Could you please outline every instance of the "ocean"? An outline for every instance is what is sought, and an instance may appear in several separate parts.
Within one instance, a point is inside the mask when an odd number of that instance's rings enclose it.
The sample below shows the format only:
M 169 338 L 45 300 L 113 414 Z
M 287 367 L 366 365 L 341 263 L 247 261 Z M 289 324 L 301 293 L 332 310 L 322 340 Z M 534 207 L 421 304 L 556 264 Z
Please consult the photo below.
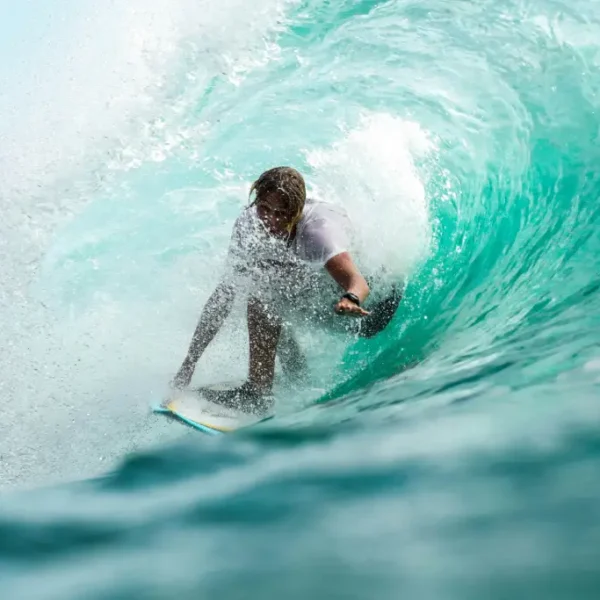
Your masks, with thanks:
M 600 5 L 593 0 L 454 0 L 255 0 L 111 0 L 30 0 L 0 5 L 0 388 L 4 403 L 0 429 L 0 598 L 13 599 L 227 598 L 597 599 L 600 595 Z M 390 327 L 370 341 L 308 328 L 297 332 L 308 361 L 309 375 L 301 385 L 277 387 L 277 415 L 263 423 L 229 435 L 209 437 L 151 413 L 183 359 L 202 306 L 219 280 L 234 220 L 247 204 L 250 184 L 263 170 L 286 163 L 305 174 L 310 196 L 344 206 L 357 229 L 357 254 L 366 273 L 385 265 L 385 280 L 406 283 L 405 297 Z M 243 377 L 248 362 L 243 307 L 239 305 L 197 367 L 197 380 Z

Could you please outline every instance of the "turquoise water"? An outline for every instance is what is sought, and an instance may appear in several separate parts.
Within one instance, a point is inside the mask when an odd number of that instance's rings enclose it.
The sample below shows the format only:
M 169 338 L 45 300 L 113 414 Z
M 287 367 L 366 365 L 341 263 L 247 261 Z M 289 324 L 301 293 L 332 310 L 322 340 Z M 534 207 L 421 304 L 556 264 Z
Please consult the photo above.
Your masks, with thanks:
M 0 226 L 0 390 L 7 401 L 0 427 L 0 590 L 5 598 L 266 598 L 597 598 L 600 593 L 600 437 L 598 433 L 600 377 L 600 144 L 600 9 L 593 0 L 516 2 L 298 1 L 187 0 L 114 2 L 106 7 L 89 2 L 31 0 L 20 8 L 0 7 L 0 200 L 3 216 Z M 278 415 L 264 425 L 213 440 L 149 414 L 184 355 L 200 308 L 217 283 L 233 221 L 245 203 L 249 184 L 264 168 L 291 163 L 305 173 L 312 195 L 344 204 L 360 230 L 359 251 L 365 270 L 386 263 L 390 279 L 408 281 L 405 299 L 392 325 L 376 339 L 357 341 L 316 331 L 299 332 L 311 373 L 303 387 L 278 391 Z M 198 379 L 243 374 L 247 354 L 242 315 L 238 310 L 198 367 Z

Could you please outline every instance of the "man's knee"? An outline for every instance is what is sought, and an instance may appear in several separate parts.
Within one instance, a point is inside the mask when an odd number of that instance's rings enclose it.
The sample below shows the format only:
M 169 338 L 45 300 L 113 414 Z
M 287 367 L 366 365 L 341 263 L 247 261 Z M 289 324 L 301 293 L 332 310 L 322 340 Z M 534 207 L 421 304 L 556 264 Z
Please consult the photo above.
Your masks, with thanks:
M 259 322 L 263 325 L 274 327 L 281 327 L 281 320 L 275 311 L 270 306 L 259 299 L 251 296 L 248 300 L 247 311 L 248 319 L 254 321 Z

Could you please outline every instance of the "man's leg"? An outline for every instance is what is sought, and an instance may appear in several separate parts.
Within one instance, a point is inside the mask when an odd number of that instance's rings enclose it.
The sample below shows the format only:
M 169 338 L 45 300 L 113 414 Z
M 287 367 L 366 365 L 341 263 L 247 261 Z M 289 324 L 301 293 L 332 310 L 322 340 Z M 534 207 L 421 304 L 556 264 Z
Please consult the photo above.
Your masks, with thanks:
M 247 309 L 247 316 L 249 339 L 249 372 L 248 385 L 260 394 L 267 394 L 271 392 L 274 376 L 276 352 L 282 328 L 281 319 L 275 315 L 259 300 L 255 298 L 249 298 Z
M 223 391 L 203 390 L 203 395 L 209 400 L 228 407 L 250 413 L 263 414 L 272 406 L 272 399 L 270 395 L 273 384 L 276 352 L 281 331 L 281 322 L 278 317 L 270 313 L 267 307 L 261 302 L 254 298 L 249 298 L 247 306 L 247 319 L 249 338 L 249 373 L 247 382 L 240 387 L 231 390 Z
M 308 369 L 306 359 L 298 343 L 290 326 L 283 326 L 277 348 L 277 352 L 284 375 L 291 381 L 296 382 L 300 381 L 306 376 Z

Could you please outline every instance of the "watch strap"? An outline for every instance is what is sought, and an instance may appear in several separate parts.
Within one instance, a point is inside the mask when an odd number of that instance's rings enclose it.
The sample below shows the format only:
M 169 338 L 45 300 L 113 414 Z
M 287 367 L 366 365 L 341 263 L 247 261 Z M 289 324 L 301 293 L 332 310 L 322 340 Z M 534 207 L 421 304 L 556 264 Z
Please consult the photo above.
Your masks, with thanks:
M 350 292 L 346 292 L 346 293 L 342 295 L 342 298 L 346 298 L 352 302 L 356 305 L 360 307 L 361 303 L 359 298 L 357 295 Z

